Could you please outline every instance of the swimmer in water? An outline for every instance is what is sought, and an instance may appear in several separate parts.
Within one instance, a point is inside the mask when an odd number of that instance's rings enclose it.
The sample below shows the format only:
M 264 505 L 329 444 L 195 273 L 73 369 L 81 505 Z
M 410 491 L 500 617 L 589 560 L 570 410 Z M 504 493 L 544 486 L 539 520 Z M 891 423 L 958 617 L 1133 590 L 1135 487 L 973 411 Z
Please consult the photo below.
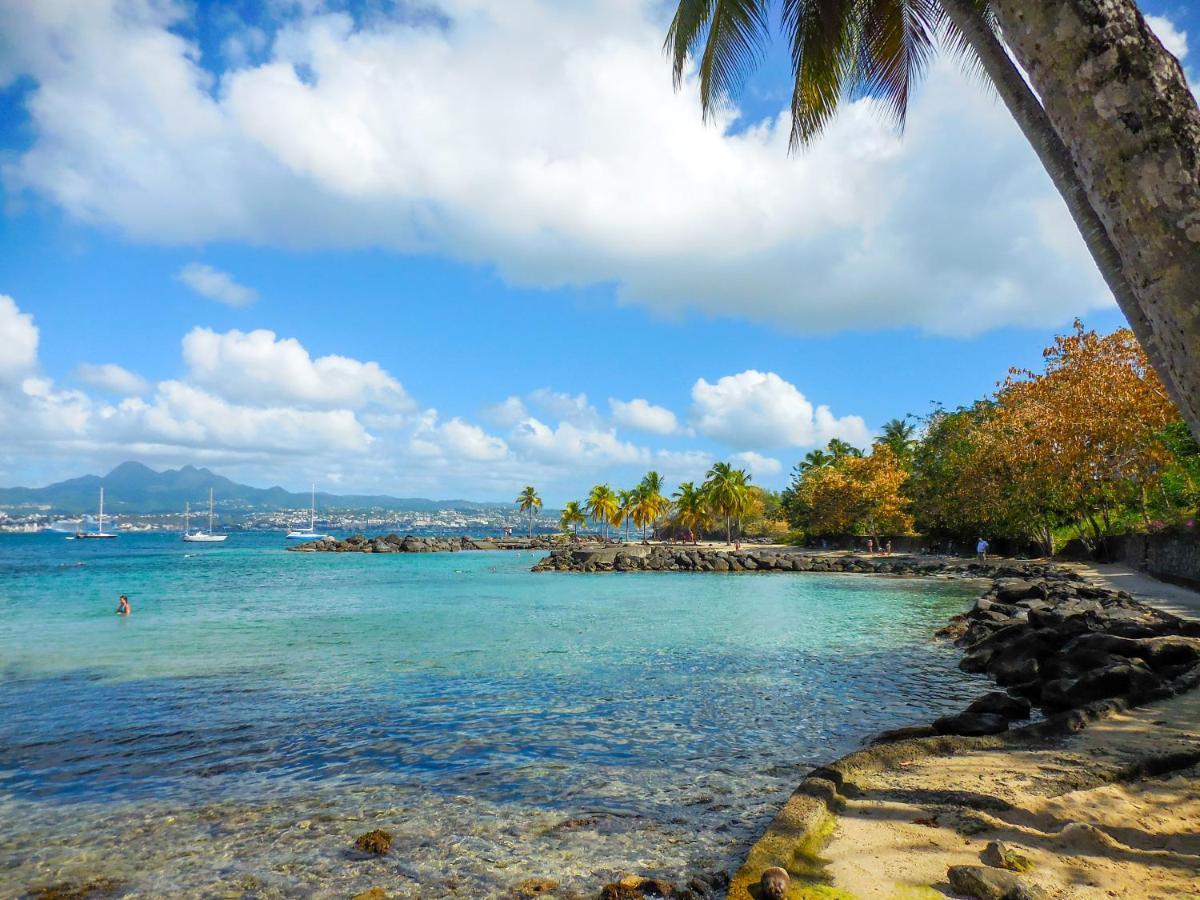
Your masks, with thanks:
M 119 603 L 117 611 L 116 611 L 118 615 L 131 615 L 131 607 L 128 599 L 126 595 L 122 594 L 119 599 Z

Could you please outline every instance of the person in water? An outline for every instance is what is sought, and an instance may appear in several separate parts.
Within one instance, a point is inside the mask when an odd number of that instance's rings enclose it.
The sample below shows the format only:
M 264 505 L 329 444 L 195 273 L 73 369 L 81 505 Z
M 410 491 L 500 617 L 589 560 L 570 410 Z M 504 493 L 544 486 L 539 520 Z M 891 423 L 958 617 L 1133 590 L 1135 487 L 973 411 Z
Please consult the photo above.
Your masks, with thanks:
M 128 599 L 126 595 L 122 594 L 119 598 L 119 604 L 116 612 L 120 615 L 131 615 L 131 607 Z

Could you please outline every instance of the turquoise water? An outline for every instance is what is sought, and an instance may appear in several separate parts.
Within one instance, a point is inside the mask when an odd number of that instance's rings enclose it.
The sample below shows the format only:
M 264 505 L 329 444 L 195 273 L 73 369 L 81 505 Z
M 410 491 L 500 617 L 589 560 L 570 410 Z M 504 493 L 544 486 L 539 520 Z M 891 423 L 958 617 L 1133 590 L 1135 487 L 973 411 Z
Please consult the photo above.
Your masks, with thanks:
M 234 535 L 224 546 L 198 547 L 165 535 L 124 536 L 113 542 L 66 542 L 60 535 L 0 536 L 0 895 L 17 895 L 32 885 L 99 876 L 118 878 L 138 895 L 343 896 L 380 884 L 397 896 L 496 896 L 521 878 L 542 874 L 589 893 L 610 876 L 630 871 L 688 872 L 732 867 L 809 766 L 848 751 L 874 731 L 956 709 L 980 691 L 980 680 L 957 672 L 955 652 L 928 639 L 932 631 L 979 593 L 976 586 L 957 582 L 821 575 L 530 574 L 539 553 L 385 555 L 285 553 L 279 535 Z M 346 851 L 355 835 L 376 826 L 393 831 L 397 849 L 383 860 L 358 858 Z M 129 619 L 113 614 L 122 591 L 134 605 Z

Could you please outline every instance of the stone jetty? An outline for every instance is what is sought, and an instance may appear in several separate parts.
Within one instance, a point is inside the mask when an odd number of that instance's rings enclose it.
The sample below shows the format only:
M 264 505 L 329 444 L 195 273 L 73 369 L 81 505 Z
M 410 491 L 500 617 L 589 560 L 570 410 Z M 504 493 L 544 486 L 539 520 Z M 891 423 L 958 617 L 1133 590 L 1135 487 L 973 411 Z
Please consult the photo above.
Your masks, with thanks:
M 384 536 L 367 536 L 359 534 L 342 540 L 327 537 L 290 546 L 286 549 L 295 552 L 425 553 L 440 552 L 518 550 L 546 550 L 557 546 L 553 536 L 490 538 L 475 538 L 468 536 L 438 537 L 388 534 Z

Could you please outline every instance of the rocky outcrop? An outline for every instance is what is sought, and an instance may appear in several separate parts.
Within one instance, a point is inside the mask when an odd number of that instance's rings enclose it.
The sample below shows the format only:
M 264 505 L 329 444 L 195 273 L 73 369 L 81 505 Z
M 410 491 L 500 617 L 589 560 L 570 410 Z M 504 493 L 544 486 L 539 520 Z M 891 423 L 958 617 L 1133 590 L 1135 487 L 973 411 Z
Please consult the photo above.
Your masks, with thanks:
M 517 537 L 509 538 L 475 538 L 468 536 L 441 537 L 408 535 L 403 537 L 393 534 L 374 536 L 355 535 L 343 540 L 328 537 L 291 546 L 286 549 L 296 552 L 319 552 L 408 553 L 453 552 L 475 550 L 544 550 L 553 548 L 558 545 L 554 536 Z

